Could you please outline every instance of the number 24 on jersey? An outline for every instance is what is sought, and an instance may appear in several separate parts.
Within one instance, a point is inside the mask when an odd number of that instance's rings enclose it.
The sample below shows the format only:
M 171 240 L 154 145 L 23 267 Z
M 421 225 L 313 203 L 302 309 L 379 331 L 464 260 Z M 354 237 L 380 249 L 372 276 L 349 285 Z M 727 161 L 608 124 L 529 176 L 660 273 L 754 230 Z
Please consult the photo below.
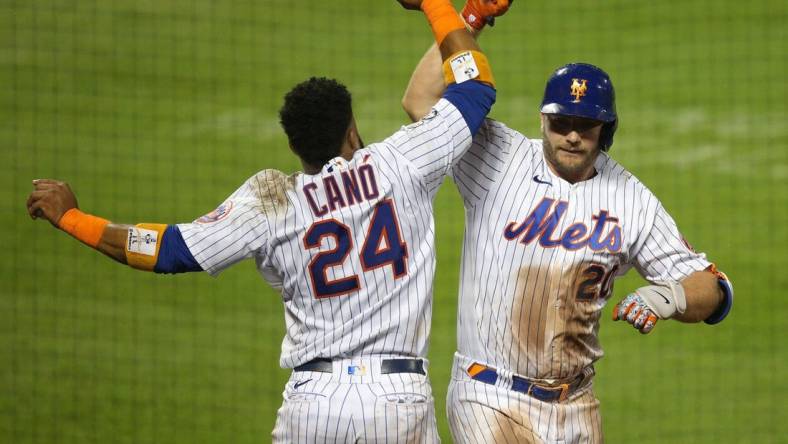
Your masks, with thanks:
M 324 238 L 333 237 L 335 245 L 333 249 L 320 252 L 313 257 L 308 266 L 308 271 L 315 297 L 319 299 L 347 294 L 362 288 L 357 274 L 332 280 L 327 277 L 327 269 L 343 264 L 353 249 L 353 237 L 349 227 L 336 219 L 329 219 L 316 222 L 310 226 L 303 239 L 304 245 L 307 250 L 321 247 Z M 363 270 L 367 271 L 390 265 L 395 279 L 407 275 L 407 245 L 402 239 L 393 203 L 389 198 L 376 204 L 368 231 L 360 252 L 359 257 Z

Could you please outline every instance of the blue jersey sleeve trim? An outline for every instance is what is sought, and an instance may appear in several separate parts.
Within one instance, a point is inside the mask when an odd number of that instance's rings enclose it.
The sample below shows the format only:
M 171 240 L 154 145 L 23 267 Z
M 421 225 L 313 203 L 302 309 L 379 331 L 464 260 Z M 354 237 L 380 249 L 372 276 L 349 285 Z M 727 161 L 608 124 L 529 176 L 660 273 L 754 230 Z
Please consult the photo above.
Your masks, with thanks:
M 203 271 L 189 250 L 184 240 L 180 231 L 176 225 L 168 225 L 162 237 L 161 245 L 159 249 L 159 254 L 158 259 L 153 271 L 157 273 L 172 273 L 170 274 L 199 271 Z
M 496 90 L 488 84 L 472 80 L 463 82 L 458 84 L 455 83 L 448 86 L 444 92 L 443 97 L 454 105 L 461 113 L 472 135 L 475 135 L 495 102 L 496 96 Z
M 713 325 L 722 321 L 729 313 L 732 307 L 733 301 L 733 288 L 729 281 L 720 278 L 718 281 L 719 285 L 723 292 L 723 300 L 715 311 L 715 312 L 704 321 L 706 324 Z

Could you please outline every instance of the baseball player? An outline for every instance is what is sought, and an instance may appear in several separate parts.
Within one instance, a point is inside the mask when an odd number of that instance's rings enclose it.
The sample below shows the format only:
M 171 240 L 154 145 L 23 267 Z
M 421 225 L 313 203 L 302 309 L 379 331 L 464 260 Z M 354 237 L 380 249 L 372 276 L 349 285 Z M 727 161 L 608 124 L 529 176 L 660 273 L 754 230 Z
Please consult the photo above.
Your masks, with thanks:
M 547 82 L 540 109 L 542 140 L 530 139 L 499 122 L 487 119 L 475 137 L 471 148 L 450 170 L 464 201 L 466 214 L 457 331 L 458 341 L 447 403 L 450 426 L 455 442 L 499 442 L 558 443 L 603 441 L 598 402 L 592 390 L 593 364 L 603 355 L 598 339 L 599 319 L 617 278 L 633 267 L 649 282 L 614 306 L 613 319 L 624 320 L 642 333 L 649 333 L 660 319 L 716 324 L 725 318 L 732 305 L 733 292 L 730 282 L 716 267 L 684 241 L 673 219 L 649 189 L 608 155 L 618 123 L 613 85 L 607 73 L 590 64 L 572 63 L 557 69 Z M 402 103 L 411 118 L 424 113 L 442 91 L 436 50 L 432 47 L 417 66 Z M 469 0 L 462 13 L 476 32 L 509 7 L 493 0 Z
M 438 188 L 451 167 L 470 146 L 471 140 L 495 100 L 492 73 L 485 57 L 448 0 L 398 0 L 407 9 L 422 9 L 430 22 L 445 68 L 446 90 L 423 119 L 398 131 L 384 141 L 365 147 L 358 134 L 347 89 L 336 81 L 314 77 L 294 87 L 286 96 L 279 115 L 293 152 L 299 157 L 304 170 L 291 175 L 268 169 L 253 175 L 213 211 L 191 223 L 122 225 L 79 211 L 74 194 L 64 182 L 37 179 L 27 203 L 31 218 L 44 218 L 81 241 L 120 262 L 142 270 L 168 274 L 203 270 L 214 275 L 244 259 L 253 258 L 262 277 L 281 292 L 285 308 L 286 335 L 282 345 L 280 366 L 294 370 L 284 392 L 273 435 L 274 442 L 438 442 L 426 357 L 431 320 L 432 286 L 435 265 L 433 201 Z

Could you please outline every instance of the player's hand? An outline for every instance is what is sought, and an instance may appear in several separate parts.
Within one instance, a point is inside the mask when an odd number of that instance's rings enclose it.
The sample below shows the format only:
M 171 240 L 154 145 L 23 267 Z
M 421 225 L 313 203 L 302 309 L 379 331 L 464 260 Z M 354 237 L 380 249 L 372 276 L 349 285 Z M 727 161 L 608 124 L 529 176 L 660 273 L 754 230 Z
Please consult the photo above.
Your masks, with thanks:
M 493 26 L 496 17 L 500 16 L 506 13 L 514 0 L 467 0 L 467 1 L 462 11 L 462 15 L 468 25 L 477 30 L 481 30 L 486 24 Z
M 616 305 L 613 311 L 613 321 L 625 320 L 641 333 L 646 334 L 652 330 L 659 319 L 668 319 L 678 313 L 683 313 L 686 309 L 686 298 L 682 285 L 675 282 L 668 282 L 661 285 L 651 285 L 639 288 Z
M 66 211 L 72 208 L 78 208 L 76 197 L 67 183 L 55 180 L 47 179 L 37 179 L 33 181 L 34 190 L 31 193 L 27 201 L 27 209 L 29 214 L 32 219 L 42 218 L 46 219 L 55 226 Z
M 397 0 L 405 9 L 412 10 L 416 10 L 421 9 L 421 6 L 422 0 Z

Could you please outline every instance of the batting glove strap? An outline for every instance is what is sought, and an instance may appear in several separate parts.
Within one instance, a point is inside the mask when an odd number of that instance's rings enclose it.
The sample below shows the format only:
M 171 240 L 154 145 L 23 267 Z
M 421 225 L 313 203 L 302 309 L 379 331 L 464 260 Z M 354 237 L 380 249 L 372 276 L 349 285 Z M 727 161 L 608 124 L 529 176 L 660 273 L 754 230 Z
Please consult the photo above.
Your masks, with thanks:
M 676 314 L 683 314 L 686 310 L 686 298 L 684 290 L 681 284 L 676 282 L 666 282 L 661 284 L 645 286 L 636 290 L 635 294 L 641 297 L 648 306 L 660 319 L 668 319 L 672 317 Z
M 723 300 L 722 302 L 711 316 L 704 320 L 705 323 L 711 325 L 717 324 L 726 318 L 732 307 L 734 293 L 732 285 L 728 279 L 719 278 L 718 283 L 723 292 Z

